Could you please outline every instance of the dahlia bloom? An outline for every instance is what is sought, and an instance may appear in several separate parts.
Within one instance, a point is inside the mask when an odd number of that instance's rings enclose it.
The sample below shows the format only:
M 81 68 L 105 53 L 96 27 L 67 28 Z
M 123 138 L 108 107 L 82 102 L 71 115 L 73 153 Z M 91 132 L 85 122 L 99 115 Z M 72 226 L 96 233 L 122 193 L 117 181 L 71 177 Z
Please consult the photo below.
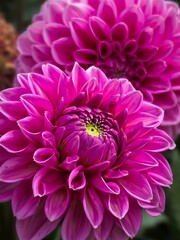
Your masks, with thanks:
M 142 209 L 152 216 L 157 216 L 164 210 L 165 202 L 163 187 L 168 187 L 172 182 L 172 173 L 167 161 L 160 152 L 175 147 L 173 140 L 163 131 L 157 128 L 163 119 L 163 111 L 158 107 L 143 100 L 142 92 L 136 90 L 127 79 L 108 79 L 100 69 L 91 66 L 86 71 L 77 64 L 73 68 L 72 73 L 69 77 L 61 70 L 50 64 L 42 66 L 43 74 L 32 73 L 28 74 L 19 74 L 18 79 L 20 86 L 2 91 L 0 106 L 1 113 L 0 118 L 0 152 L 1 156 L 0 179 L 0 201 L 11 200 L 13 212 L 17 219 L 16 228 L 20 240 L 38 240 L 43 238 L 51 232 L 58 224 L 62 221 L 61 235 L 63 240 L 114 240 L 118 239 L 125 240 L 136 235 L 142 220 Z
M 33 22 L 23 34 L 19 38 L 17 47 L 20 53 L 20 56 L 17 62 L 18 72 L 25 72 L 33 71 L 38 72 L 41 68 L 42 63 L 48 62 L 55 64 L 68 73 L 76 60 L 85 69 L 92 65 L 99 67 L 111 78 L 116 77 L 125 77 L 130 80 L 134 87 L 142 92 L 145 99 L 163 108 L 165 113 L 163 121 L 161 125 L 169 134 L 175 138 L 180 132 L 180 75 L 179 71 L 180 67 L 180 11 L 178 5 L 170 1 L 158 0 L 105 0 L 101 1 L 83 0 L 48 0 L 42 7 L 38 15 L 34 17 Z

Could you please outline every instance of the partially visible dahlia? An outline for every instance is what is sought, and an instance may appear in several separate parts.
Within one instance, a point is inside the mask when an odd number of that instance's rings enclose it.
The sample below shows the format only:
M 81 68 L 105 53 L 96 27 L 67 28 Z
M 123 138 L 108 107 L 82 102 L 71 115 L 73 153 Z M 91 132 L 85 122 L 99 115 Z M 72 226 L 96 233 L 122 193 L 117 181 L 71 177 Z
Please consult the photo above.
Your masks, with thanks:
M 0 201 L 11 200 L 13 212 L 17 219 L 17 232 L 20 240 L 40 240 L 50 233 L 58 224 L 62 221 L 61 235 L 63 240 L 124 240 L 135 236 L 140 227 L 142 219 L 142 209 L 152 216 L 156 216 L 164 212 L 165 200 L 163 187 L 168 187 L 172 182 L 172 173 L 167 161 L 160 152 L 175 147 L 173 140 L 163 131 L 157 128 L 163 119 L 163 111 L 158 107 L 143 100 L 143 94 L 135 89 L 125 78 L 108 79 L 102 71 L 94 67 L 85 70 L 76 64 L 73 69 L 70 78 L 52 64 L 43 65 L 43 74 L 32 73 L 19 75 L 18 79 L 20 86 L 2 91 L 0 106 L 1 113 L 0 118 L 0 153 L 1 157 L 0 178 Z
M 157 0 L 71 0 L 49 0 L 43 5 L 39 14 L 34 17 L 33 22 L 28 28 L 20 37 L 18 41 L 18 48 L 20 55 L 18 62 L 18 72 L 40 71 L 42 63 L 49 62 L 55 64 L 68 73 L 76 60 L 85 69 L 92 65 L 99 66 L 110 78 L 117 77 L 125 77 L 130 80 L 134 87 L 142 92 L 145 99 L 163 108 L 165 115 L 161 126 L 170 134 L 174 137 L 180 133 L 180 75 L 179 71 L 180 67 L 180 11 L 178 5 L 169 1 Z
M 16 32 L 14 28 L 11 24 L 7 23 L 5 19 L 0 14 L 0 90 L 2 90 L 8 87 L 12 86 L 13 81 L 15 74 L 15 59 L 17 58 L 16 41 L 17 36 Z

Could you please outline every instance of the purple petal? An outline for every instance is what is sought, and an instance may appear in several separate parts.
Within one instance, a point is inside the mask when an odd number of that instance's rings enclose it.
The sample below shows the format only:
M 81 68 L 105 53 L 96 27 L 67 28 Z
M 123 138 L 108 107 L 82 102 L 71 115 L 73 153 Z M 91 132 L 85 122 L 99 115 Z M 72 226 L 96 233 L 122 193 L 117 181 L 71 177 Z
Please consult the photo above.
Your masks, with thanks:
M 85 20 L 81 19 L 73 19 L 70 26 L 71 32 L 72 37 L 76 45 L 80 48 L 88 48 L 95 49 L 96 46 L 95 41 L 90 31 L 89 25 Z
M 121 190 L 120 194 L 119 195 L 109 194 L 108 201 L 108 208 L 111 213 L 116 217 L 120 219 L 124 218 L 124 217 L 127 213 L 129 209 L 129 202 L 128 197 L 125 191 Z
M 12 195 L 14 190 L 17 186 L 17 183 L 8 183 L 0 182 L 0 202 L 6 202 L 12 199 Z
M 103 219 L 102 223 L 101 224 L 98 228 L 94 229 L 94 234 L 97 240 L 103 240 L 110 239 L 108 238 L 113 226 L 114 219 L 107 213 L 105 213 Z
M 54 59 L 58 64 L 62 64 L 62 65 L 74 62 L 74 58 L 73 53 L 76 49 L 77 48 L 74 43 L 72 39 L 67 37 L 64 37 L 54 42 L 52 46 L 52 55 Z
M 49 194 L 54 192 L 63 186 L 64 186 L 64 179 L 61 173 L 61 172 L 53 170 L 47 168 L 43 168 L 38 171 L 37 172 L 34 177 L 32 183 L 33 192 L 34 196 L 38 196 L 41 197 Z
M 110 27 L 114 24 L 117 17 L 117 8 L 114 2 L 107 0 L 103 0 L 105 1 L 101 1 L 97 10 L 97 16 L 106 22 L 107 22 Z
M 128 240 L 129 238 L 128 234 L 127 236 L 126 234 L 122 228 L 121 229 L 119 225 L 118 227 L 115 223 L 110 234 L 108 240 L 120 240 L 118 239 L 124 240 Z
M 30 94 L 26 94 L 21 96 L 21 100 L 24 106 L 28 112 L 31 116 L 43 116 L 45 112 L 45 111 L 52 112 L 53 112 L 53 109 L 51 104 L 46 98 L 36 95 Z
M 27 116 L 27 113 L 22 104 L 20 101 L 10 101 L 6 102 L 0 102 L 0 109 L 1 113 L 5 116 L 10 120 L 12 121 L 16 121 Z
M 24 155 L 26 156 L 16 157 L 12 158 L 6 161 L 0 168 L 0 180 L 6 182 L 17 182 L 21 180 L 27 179 L 33 176 L 35 173 L 37 169 L 37 168 L 36 164 L 33 163 L 31 156 L 30 156 Z
M 45 207 L 45 213 L 48 219 L 52 222 L 62 217 L 62 216 L 66 210 L 68 206 L 70 198 L 70 194 L 68 190 L 64 187 L 59 190 L 49 195 L 46 200 Z
M 27 218 L 33 215 L 34 215 L 39 204 L 40 199 L 38 197 L 34 197 L 33 195 L 32 188 L 32 182 L 31 180 L 29 181 L 25 181 L 19 184 L 16 188 L 13 193 L 12 200 L 12 206 L 13 212 L 17 219 L 19 220 Z
M 28 35 L 28 31 L 26 31 L 20 35 L 17 41 L 17 48 L 19 52 L 23 55 L 27 56 L 31 55 L 31 47 L 30 47 L 32 44 L 31 40 L 30 40 Z
M 104 212 L 104 208 L 102 204 L 101 200 L 98 195 L 96 191 L 91 187 L 90 186 L 84 191 L 83 198 L 83 204 L 84 210 L 86 214 L 86 215 L 90 222 L 93 227 L 96 228 L 102 223 Z
M 173 179 L 172 178 L 172 172 L 170 167 L 168 163 L 164 157 L 161 154 L 157 153 L 153 155 L 158 161 L 158 166 L 152 169 L 149 169 L 147 172 L 149 176 L 155 184 L 162 186 L 166 186 L 167 187 L 172 184 Z
M 137 33 L 142 27 L 144 23 L 144 15 L 141 9 L 138 7 L 134 5 L 134 6 L 127 7 L 121 14 L 120 16 L 120 20 L 118 21 L 121 21 L 127 24 L 129 30 L 129 34 L 132 35 Z
M 97 60 L 98 59 L 97 52 L 93 50 L 89 49 L 79 49 L 74 52 L 74 57 L 77 62 L 81 64 L 86 64 L 93 65 L 93 62 L 94 64 Z
M 70 34 L 70 32 L 68 28 L 61 24 L 55 23 L 51 22 L 53 23 L 49 23 L 46 25 L 45 26 L 43 30 L 43 38 L 46 43 L 49 47 L 51 47 L 53 43 L 54 42 L 59 39 L 63 37 L 68 37 Z
M 8 151 L 13 153 L 22 152 L 25 150 L 27 150 L 29 142 L 28 141 L 24 136 L 20 130 L 12 130 L 3 135 L 0 139 L 0 143 L 2 147 L 3 147 Z
M 139 229 L 142 222 L 142 211 L 140 207 L 135 202 L 131 202 L 130 207 L 129 205 L 129 210 L 125 217 L 119 221 L 120 224 L 127 235 L 132 238 L 136 235 Z
M 68 213 L 67 213 L 62 225 L 62 236 L 63 240 L 71 240 L 69 239 L 78 240 L 86 240 L 90 232 L 91 228 L 91 226 L 84 212 L 83 207 L 80 202 L 74 201 L 69 209 Z
M 46 166 L 50 168 L 56 167 L 58 163 L 58 155 L 60 155 L 56 153 L 54 149 L 50 148 L 39 148 L 34 154 L 33 158 L 36 163 L 42 166 Z
M 34 23 L 28 27 L 28 35 L 30 40 L 35 43 L 43 43 L 44 41 L 42 36 L 42 32 L 44 25 L 45 27 L 45 22 L 43 21 L 39 21 Z
M 41 142 L 43 128 L 44 122 L 42 118 L 34 117 L 27 117 L 18 121 L 18 125 L 25 136 L 31 141 L 36 142 L 34 143 Z
M 36 240 L 42 239 L 47 236 L 56 228 L 60 221 L 58 218 L 56 221 L 50 222 L 47 218 L 44 213 L 44 205 L 45 204 L 41 203 L 38 208 L 35 214 L 32 216 L 28 218 L 21 220 L 17 220 L 16 225 L 16 229 L 18 234 L 19 240 L 23 240 L 27 239 Z
M 111 32 L 111 37 L 113 41 L 115 41 L 122 42 L 122 43 L 126 41 L 128 37 L 129 33 L 128 27 L 125 23 L 121 22 L 120 22 L 116 24 L 112 27 Z
M 105 182 L 105 181 L 102 176 L 98 175 L 94 175 L 96 176 L 92 176 L 90 180 L 91 184 L 93 184 L 94 187 L 99 190 L 103 192 L 109 193 L 112 194 L 118 194 L 120 193 L 120 189 L 118 185 L 116 183 L 112 182 Z
M 93 8 L 89 5 L 82 2 L 75 2 L 77 3 L 72 3 L 68 5 L 67 6 L 64 11 L 63 14 L 63 21 L 66 26 L 69 27 L 72 20 L 75 19 L 86 19 L 88 20 L 90 16 L 94 15 L 95 13 Z
M 128 176 L 120 179 L 119 182 L 130 195 L 136 199 L 147 201 L 147 202 L 151 200 L 153 196 L 152 194 L 152 190 L 150 185 L 147 179 L 141 174 L 137 172 L 132 172 L 134 171 L 130 172 Z
M 105 40 L 109 40 L 110 36 L 110 29 L 106 22 L 105 23 L 102 19 L 95 16 L 91 16 L 89 20 L 90 28 L 94 37 L 98 40 L 102 41 Z
M 75 168 L 70 174 L 68 180 L 69 188 L 74 190 L 74 191 L 82 189 L 86 186 L 86 180 L 83 170 L 82 166 L 79 166 Z

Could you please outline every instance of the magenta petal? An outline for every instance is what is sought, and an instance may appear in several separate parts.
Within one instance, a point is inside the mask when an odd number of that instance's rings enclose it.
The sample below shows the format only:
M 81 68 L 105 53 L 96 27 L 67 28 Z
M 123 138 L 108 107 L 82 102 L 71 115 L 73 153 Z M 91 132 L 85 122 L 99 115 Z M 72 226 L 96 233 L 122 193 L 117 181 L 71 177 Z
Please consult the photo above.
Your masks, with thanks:
M 74 52 L 74 56 L 75 60 L 81 64 L 87 64 L 91 65 L 96 62 L 97 58 L 98 60 L 97 52 L 93 50 L 85 49 L 79 49 Z
M 88 75 L 84 69 L 80 67 L 78 63 L 75 63 L 73 68 L 72 71 L 72 79 L 74 86 L 75 84 L 75 88 L 77 92 L 78 93 L 79 93 L 85 84 L 89 80 Z M 78 80 L 81 76 L 81 81 L 78 81 Z
M 137 33 L 142 27 L 144 23 L 144 16 L 142 10 L 138 7 L 134 5 L 127 8 L 121 13 L 120 17 L 120 21 L 125 22 L 128 26 L 129 30 L 129 34 L 132 35 Z
M 121 22 L 118 23 L 112 27 L 111 32 L 111 38 L 114 40 L 112 41 L 125 42 L 127 40 L 129 32 L 128 27 L 125 23 Z
M 74 2 L 74 3 L 67 5 L 63 13 L 63 22 L 68 28 L 71 22 L 75 17 L 75 19 L 79 18 L 82 19 L 87 19 L 91 16 L 94 15 L 94 9 L 89 5 L 82 2 Z
M 52 46 L 52 55 L 55 60 L 58 64 L 65 64 L 70 63 L 74 61 L 73 52 L 72 50 L 76 51 L 76 47 L 74 43 L 71 38 L 65 37 L 62 38 L 54 42 Z M 68 46 L 70 45 L 71 47 Z
M 91 34 L 90 30 L 89 25 L 85 20 L 81 19 L 73 19 L 70 26 L 71 32 L 72 37 L 76 45 L 80 48 L 90 48 L 94 49 L 95 47 L 95 41 Z
M 33 158 L 36 163 L 42 166 L 46 166 L 50 168 L 56 167 L 58 163 L 58 157 L 59 153 L 58 155 L 52 148 L 39 148 L 34 154 Z
M 83 189 L 86 185 L 86 179 L 83 171 L 82 166 L 79 166 L 75 168 L 70 174 L 68 180 L 69 188 L 75 190 L 75 191 L 78 190 Z
M 31 55 L 31 49 L 30 47 L 32 43 L 30 39 L 29 40 L 28 31 L 26 31 L 20 35 L 17 41 L 17 48 L 18 50 L 21 54 L 26 56 L 27 54 L 27 56 Z
M 45 98 L 37 95 L 30 94 L 26 94 L 21 97 L 21 100 L 24 106 L 28 112 L 31 116 L 35 116 L 38 115 L 43 116 L 46 110 L 47 111 L 52 112 L 53 110 L 51 103 Z
M 48 61 L 49 57 L 50 54 L 51 56 L 51 50 L 48 46 L 41 44 L 39 45 L 33 45 L 32 48 L 32 56 L 35 61 L 35 62 L 39 63 L 40 62 L 44 62 Z
M 70 195 L 69 191 L 64 187 L 61 188 L 61 189 L 49 195 L 46 200 L 45 207 L 45 213 L 48 219 L 52 222 L 56 220 L 57 219 L 61 218 L 64 213 L 65 212 L 67 208 L 69 203 Z
M 22 103 L 18 101 L 17 102 L 13 101 L 9 101 L 7 102 L 0 102 L 0 109 L 1 113 L 5 116 L 10 120 L 12 121 L 16 121 L 22 118 L 27 116 L 27 112 L 26 111 L 23 107 Z
M 96 191 L 91 187 L 90 186 L 84 191 L 83 198 L 83 204 L 84 210 L 86 214 L 86 215 L 90 222 L 93 227 L 96 228 L 102 223 L 104 212 L 104 208 L 102 204 L 101 200 L 98 195 Z
M 94 234 L 97 240 L 104 240 L 109 239 L 109 235 L 112 229 L 113 225 L 113 221 L 114 219 L 107 213 L 105 213 L 103 219 L 102 223 L 101 224 L 98 228 L 94 229 Z
M 71 240 L 69 239 L 78 240 L 86 240 L 90 232 L 91 228 L 91 226 L 84 212 L 83 207 L 80 202 L 74 201 L 71 205 L 68 212 L 67 212 L 66 216 L 62 225 L 62 236 L 63 240 Z
M 108 40 L 110 36 L 110 29 L 106 22 L 105 23 L 102 19 L 95 16 L 91 16 L 89 20 L 90 28 L 92 32 L 94 37 L 98 40 L 102 41 L 104 40 Z
M 98 8 L 97 12 L 97 16 L 102 19 L 110 25 L 108 26 L 112 26 L 114 24 L 117 17 L 117 8 L 114 2 L 115 1 L 103 0 L 105 1 L 101 1 Z
M 111 213 L 116 217 L 120 219 L 124 218 L 124 217 L 127 213 L 129 209 L 129 200 L 127 195 L 125 191 L 121 190 L 120 194 L 118 195 L 109 194 L 108 201 L 108 208 Z
M 56 221 L 50 222 L 47 218 L 44 213 L 44 204 L 42 203 L 41 202 L 37 210 L 34 215 L 28 218 L 21 220 L 17 220 L 16 225 L 16 229 L 18 234 L 19 240 L 31 239 L 32 240 L 38 240 L 42 239 L 52 232 L 57 226 L 59 224 L 60 220 L 58 218 Z
M 141 92 L 135 91 L 137 92 L 131 92 L 125 97 L 121 100 L 117 106 L 116 111 L 117 114 L 122 111 L 126 109 L 130 112 L 132 113 L 137 111 L 140 106 L 143 99 L 143 94 L 142 96 Z M 137 100 L 134 101 L 129 100 L 131 99 L 133 99 L 132 98 Z
M 109 182 L 105 182 L 105 181 L 102 176 L 98 175 L 94 175 L 96 176 L 91 177 L 91 184 L 95 185 L 94 186 L 94 187 L 103 192 L 114 194 L 118 194 L 120 193 L 120 189 L 118 185 L 115 183 Z
M 141 174 L 137 172 L 130 172 L 128 176 L 123 178 L 121 178 L 119 182 L 130 195 L 136 199 L 147 201 L 147 202 L 151 200 L 153 196 L 152 195 L 152 190 L 150 185 L 147 179 Z
M 45 27 L 45 22 L 43 21 L 39 21 L 32 24 L 32 25 L 28 27 L 28 30 L 29 38 L 32 42 L 37 43 L 43 43 L 44 41 L 43 42 L 42 32 L 44 25 Z
M 42 134 L 43 128 L 44 123 L 42 118 L 34 117 L 27 117 L 18 121 L 18 125 L 23 133 L 29 140 L 34 142 L 36 143 L 41 141 Z
M 110 234 L 108 240 L 119 240 L 119 238 L 122 240 L 128 240 L 129 238 L 128 234 L 127 236 L 123 229 L 118 226 L 115 224 L 114 225 Z
M 29 143 L 20 130 L 12 130 L 3 135 L 0 139 L 0 145 L 6 149 L 8 151 L 13 153 L 22 152 L 27 149 Z
M 12 195 L 14 190 L 17 186 L 17 183 L 8 183 L 0 182 L 0 202 L 4 202 L 8 201 L 12 199 Z
M 13 212 L 17 219 L 19 220 L 27 218 L 31 216 L 35 213 L 37 208 L 39 204 L 40 199 L 38 197 L 34 197 L 33 195 L 32 188 L 32 184 L 31 180 L 29 181 L 25 181 L 19 184 L 15 190 L 14 190 L 12 198 L 12 206 Z
M 60 172 L 46 168 L 42 168 L 38 171 L 37 172 L 34 177 L 32 183 L 33 192 L 34 196 L 38 196 L 41 197 L 49 194 L 54 192 L 63 186 L 64 186 L 64 181 L 63 177 Z
M 157 60 L 159 61 L 155 61 L 149 64 L 148 64 L 146 69 L 148 74 L 148 76 L 153 77 L 157 76 L 163 72 L 166 68 L 167 66 L 166 62 L 162 60 Z
M 157 153 L 153 155 L 155 156 L 155 157 L 158 161 L 158 166 L 157 166 L 153 169 L 149 169 L 147 173 L 152 180 L 154 182 L 158 185 L 162 186 L 166 186 L 167 187 L 172 184 L 173 181 L 172 176 L 172 172 L 170 167 L 168 163 L 163 156 L 158 153 Z M 162 174 L 159 174 L 160 173 Z
M 119 221 L 123 229 L 128 236 L 132 238 L 136 235 L 141 225 L 142 221 L 142 211 L 140 207 L 135 202 L 131 202 L 130 204 L 130 208 L 128 212 L 124 218 Z
M 32 162 L 32 158 L 28 156 L 24 155 L 26 156 L 16 157 L 12 158 L 6 161 L 0 168 L 0 180 L 6 182 L 17 182 L 21 180 L 27 179 L 33 176 L 35 173 L 37 169 L 37 166 Z
M 63 37 L 68 37 L 70 34 L 70 32 L 68 28 L 61 24 L 55 23 L 50 23 L 46 25 L 43 30 L 43 38 L 47 45 L 50 47 L 52 46 L 53 42 Z

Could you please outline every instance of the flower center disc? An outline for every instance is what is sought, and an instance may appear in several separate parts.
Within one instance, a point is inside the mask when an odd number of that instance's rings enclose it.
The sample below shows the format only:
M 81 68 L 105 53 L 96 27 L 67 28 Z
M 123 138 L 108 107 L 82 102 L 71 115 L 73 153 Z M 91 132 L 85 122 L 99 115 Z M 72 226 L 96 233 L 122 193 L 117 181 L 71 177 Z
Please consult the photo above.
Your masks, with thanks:
M 99 128 L 95 125 L 91 124 L 87 123 L 89 124 L 86 124 L 86 131 L 89 135 L 99 137 L 101 133 L 100 129 L 97 129 Z

